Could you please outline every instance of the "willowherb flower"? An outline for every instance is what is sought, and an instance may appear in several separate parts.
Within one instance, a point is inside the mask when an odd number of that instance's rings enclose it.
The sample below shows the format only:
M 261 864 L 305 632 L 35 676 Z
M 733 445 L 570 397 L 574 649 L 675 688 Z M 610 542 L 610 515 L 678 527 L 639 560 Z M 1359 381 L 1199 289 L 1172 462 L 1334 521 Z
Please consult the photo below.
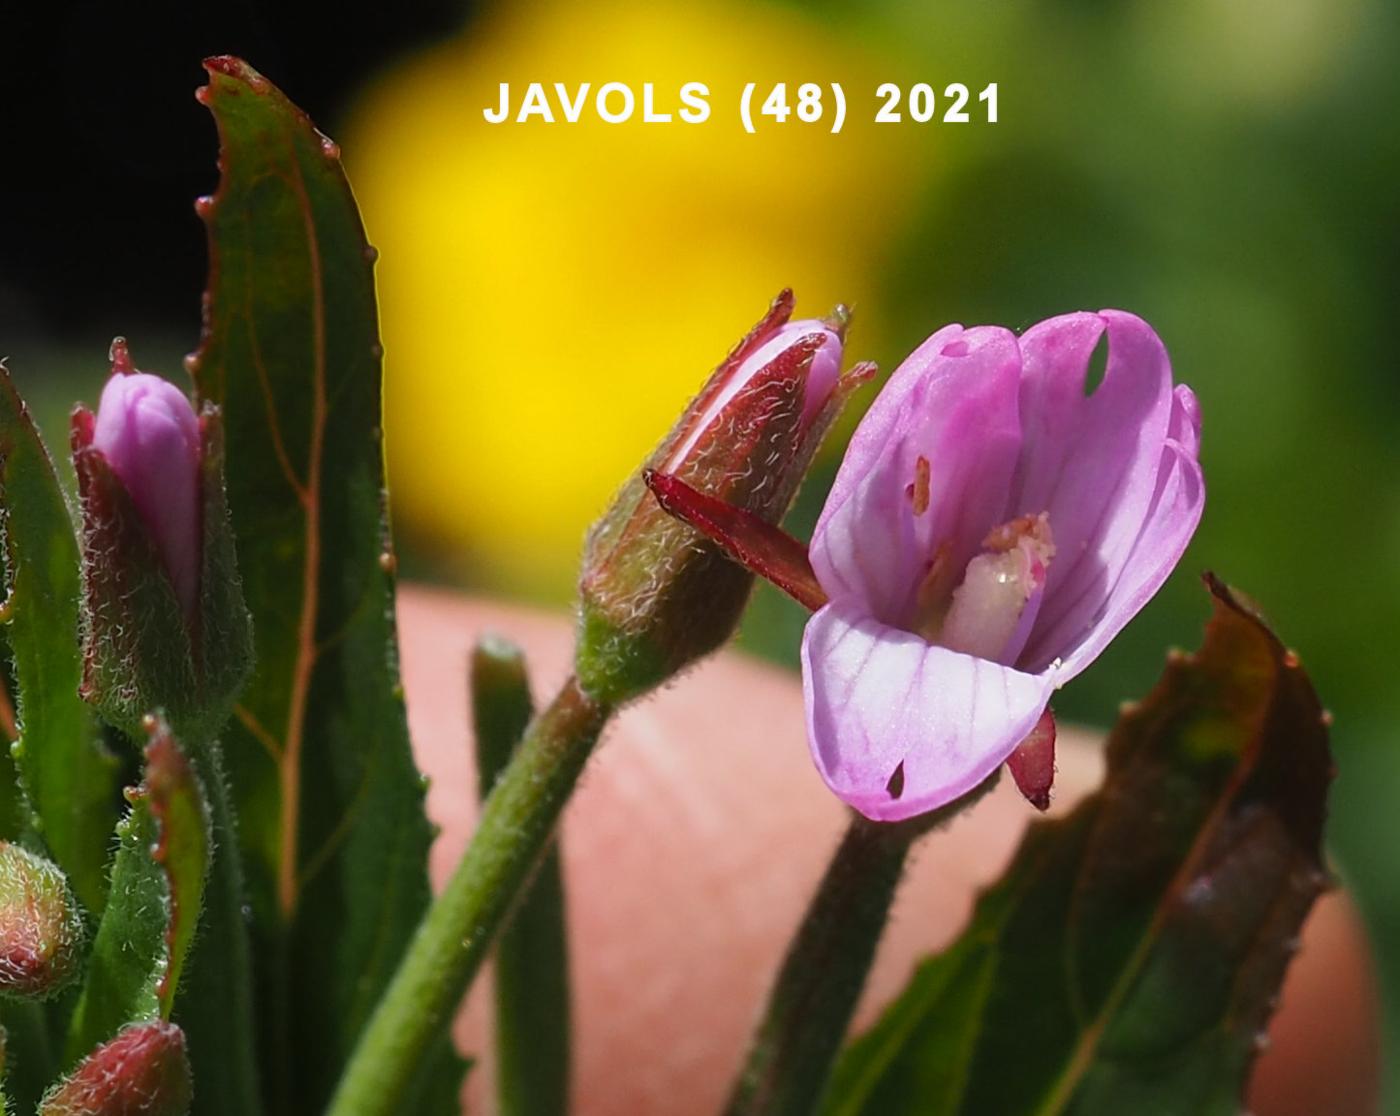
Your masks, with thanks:
M 1054 317 L 1017 337 L 1003 328 L 949 326 L 930 337 L 894 373 L 851 440 L 811 542 L 810 563 L 827 601 L 806 625 L 802 657 L 809 739 L 817 768 L 836 795 L 873 820 L 901 820 L 936 808 L 975 788 L 1032 734 L 1037 764 L 1049 774 L 1044 758 L 1047 704 L 1055 688 L 1081 672 L 1158 589 L 1182 555 L 1200 519 L 1205 492 L 1197 458 L 1200 424 L 1194 396 L 1185 385 L 1174 387 L 1167 352 L 1149 325 L 1121 311 Z M 1102 384 L 1086 394 L 1085 380 L 1092 353 L 1106 332 L 1109 356 Z

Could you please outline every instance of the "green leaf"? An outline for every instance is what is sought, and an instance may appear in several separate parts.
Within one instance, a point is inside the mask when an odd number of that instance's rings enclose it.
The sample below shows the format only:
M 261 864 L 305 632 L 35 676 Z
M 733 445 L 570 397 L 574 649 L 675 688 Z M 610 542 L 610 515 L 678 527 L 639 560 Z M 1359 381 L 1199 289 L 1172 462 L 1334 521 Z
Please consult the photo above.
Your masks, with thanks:
M 158 989 L 165 964 L 169 897 L 166 876 L 150 854 L 160 835 L 146 795 L 138 791 L 130 793 L 131 811 L 117 826 L 118 850 L 113 868 L 111 893 L 91 948 L 84 988 L 70 1023 L 65 1061 L 68 1065 L 102 1042 L 114 1036 L 126 1023 L 157 1018 L 161 1012 Z
M 199 921 L 211 853 L 210 811 L 199 778 L 164 723 L 153 719 L 145 755 L 146 767 L 142 784 L 128 792 L 131 810 L 117 828 L 119 847 L 113 868 L 111 894 L 92 946 L 84 988 L 70 1021 L 66 1049 L 67 1064 L 117 1034 L 126 1024 L 170 1016 L 182 969 Z
M 12 747 L 18 736 L 14 701 L 11 695 L 17 691 L 12 674 L 12 656 L 8 648 L 7 629 L 0 624 L 0 840 L 16 841 L 32 833 L 34 816 L 29 803 L 21 788 L 16 762 L 12 754 Z
M 100 912 L 106 892 L 107 841 L 117 817 L 117 762 L 104 748 L 93 712 L 79 697 L 82 667 L 78 641 L 79 556 L 72 521 L 51 461 L 36 428 L 7 371 L 0 364 L 0 493 L 3 497 L 7 635 L 16 674 L 19 741 L 12 750 L 41 835 L 50 854 L 67 875 L 77 896 L 90 911 Z
M 157 721 L 145 752 L 146 768 L 144 787 L 149 809 L 158 830 L 158 840 L 149 853 L 165 874 L 168 909 L 166 933 L 167 962 L 156 989 L 162 1018 L 169 1019 L 185 961 L 200 921 L 213 844 L 209 805 L 197 774 L 166 726 Z
M 527 890 L 522 894 L 495 947 L 494 968 L 497 1112 L 504 1116 L 561 1116 L 569 1110 L 570 1062 L 570 1007 L 565 902 L 561 864 L 557 840 L 551 845 Z M 471 686 L 480 794 L 484 799 L 519 744 L 533 712 L 523 654 L 514 645 L 495 637 L 482 640 L 474 650 L 471 666 Z
M 49 1010 L 55 1005 L 4 1001 L 0 1005 L 0 1018 L 3 1022 L 4 1038 L 4 1087 L 6 1097 L 17 1110 L 24 1113 L 32 1112 L 59 1068 L 58 1052 L 54 1049 L 49 1022 Z
M 842 1057 L 823 1111 L 826 1116 L 959 1116 L 995 1112 L 1000 1116 L 1234 1114 L 1305 916 L 1328 881 L 1320 846 L 1332 768 L 1324 713 L 1305 673 L 1250 607 L 1213 578 L 1208 580 L 1217 603 L 1204 646 L 1196 656 L 1174 656 L 1156 690 L 1139 706 L 1126 712 L 1110 739 L 1106 786 L 1065 819 L 1033 825 L 1005 876 L 980 900 L 969 929 L 949 951 L 922 963 L 900 1000 Z
M 380 417 L 381 377 L 372 256 L 335 147 L 268 81 L 236 58 L 206 61 L 211 80 L 199 97 L 215 115 L 221 143 L 219 191 L 200 207 L 208 225 L 211 262 L 205 336 L 193 363 L 200 395 L 224 409 L 229 500 L 246 600 L 254 618 L 257 663 L 225 742 L 253 911 L 270 1111 L 319 1110 L 429 899 L 426 860 L 432 834 L 423 812 L 424 789 L 409 749 L 394 633 L 392 555 L 388 545 Z

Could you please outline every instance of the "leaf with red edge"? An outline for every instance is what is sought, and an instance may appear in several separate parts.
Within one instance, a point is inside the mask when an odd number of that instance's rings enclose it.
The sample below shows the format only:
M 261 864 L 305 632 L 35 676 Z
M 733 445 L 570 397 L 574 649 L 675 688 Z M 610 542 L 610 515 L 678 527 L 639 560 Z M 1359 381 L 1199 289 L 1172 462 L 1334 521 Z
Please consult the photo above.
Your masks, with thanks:
M 170 1016 L 181 973 L 199 921 L 212 844 L 208 804 L 195 771 L 163 721 L 154 717 L 149 719 L 143 783 L 127 792 L 132 809 L 118 828 L 118 850 L 112 871 L 112 891 L 92 943 L 82 992 L 71 1017 L 66 1048 L 69 1061 L 116 1034 L 125 1024 Z
M 209 237 L 210 269 L 202 344 L 190 361 L 200 398 L 222 407 L 229 512 L 237 542 L 237 563 L 255 630 L 256 666 L 223 740 L 251 909 L 265 1110 L 319 1111 L 429 900 L 427 856 L 433 833 L 423 811 L 424 787 L 410 752 L 395 640 L 393 555 L 388 533 L 381 425 L 381 361 L 373 271 L 373 256 L 335 145 L 269 81 L 238 58 L 207 59 L 208 82 L 197 97 L 213 114 L 220 140 L 218 191 L 197 204 Z M 220 1062 L 193 1014 L 185 1017 L 196 1075 L 205 1082 Z M 189 977 L 195 985 L 208 970 L 197 942 Z
M 167 962 L 156 986 L 162 1016 L 169 1019 L 182 970 L 200 918 L 213 843 L 209 805 L 196 772 L 164 722 L 152 717 L 149 726 L 149 741 L 145 750 L 146 770 L 144 787 L 158 836 L 150 854 L 166 875 L 168 914 L 166 934 Z
M 1243 599 L 1210 577 L 1216 610 L 1199 654 L 1174 656 L 1153 694 L 1123 716 L 1109 741 L 1105 787 L 1064 819 L 1034 824 L 1004 877 L 982 897 L 968 929 L 948 951 L 921 964 L 905 992 L 840 1061 L 823 1116 L 1032 1116 L 1178 1116 L 1235 1116 L 1302 922 L 1329 880 L 1321 849 L 1332 770 L 1325 713 L 1298 662 Z

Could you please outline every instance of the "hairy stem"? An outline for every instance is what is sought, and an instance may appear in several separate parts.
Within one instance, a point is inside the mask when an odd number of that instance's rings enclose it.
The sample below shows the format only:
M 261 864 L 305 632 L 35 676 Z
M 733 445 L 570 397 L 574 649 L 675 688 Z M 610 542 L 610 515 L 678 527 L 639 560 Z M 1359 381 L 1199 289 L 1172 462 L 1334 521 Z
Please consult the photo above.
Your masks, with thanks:
M 193 749 L 209 802 L 214 848 L 197 946 L 193 951 L 177 1004 L 176 1018 L 188 1035 L 192 1061 L 201 1090 L 201 1111 L 229 1116 L 252 1116 L 263 1111 L 254 1038 L 251 966 L 243 881 L 233 810 L 218 743 Z
M 424 916 L 387 991 L 364 1030 L 327 1111 L 328 1116 L 392 1116 L 399 1111 L 422 1060 L 451 1023 L 453 1013 L 512 906 L 543 857 L 558 818 L 611 710 L 588 695 L 571 678 L 549 706 L 531 724 L 516 754 L 491 791 L 472 842 L 446 886 Z
M 749 1054 L 726 1109 L 728 1116 L 802 1116 L 815 1110 L 873 960 L 912 840 L 923 830 L 872 822 L 855 814 L 789 948 Z
M 974 804 L 998 783 L 999 769 L 968 794 L 929 813 L 897 823 L 875 823 L 855 813 L 788 950 L 744 1066 L 732 1092 L 725 1116 L 809 1116 L 819 1105 L 885 927 L 891 905 L 910 848 L 917 839 Z

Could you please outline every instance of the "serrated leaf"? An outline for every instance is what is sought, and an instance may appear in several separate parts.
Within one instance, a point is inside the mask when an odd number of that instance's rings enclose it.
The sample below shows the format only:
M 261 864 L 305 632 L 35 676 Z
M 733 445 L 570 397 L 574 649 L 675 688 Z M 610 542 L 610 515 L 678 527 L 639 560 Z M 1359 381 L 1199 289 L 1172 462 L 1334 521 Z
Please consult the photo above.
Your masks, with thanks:
M 83 991 L 70 1023 L 64 1063 L 69 1064 L 113 1035 L 126 1023 L 157 1018 L 161 1010 L 157 991 L 166 963 L 165 937 L 168 924 L 168 893 L 165 875 L 150 853 L 158 838 L 158 830 L 144 793 L 132 793 L 130 811 L 117 827 L 118 849 L 112 872 L 111 892 L 91 948 Z
M 12 752 L 12 746 L 18 736 L 13 695 L 16 689 L 13 674 L 13 658 L 8 646 L 7 629 L 0 624 L 0 840 L 18 840 L 32 829 L 32 810 L 21 789 L 18 772 Z
M 67 1063 L 116 1035 L 126 1024 L 169 1017 L 185 960 L 199 921 L 211 853 L 210 811 L 195 771 L 162 721 L 152 724 L 143 783 L 129 792 L 130 812 L 118 827 L 118 852 L 113 866 L 110 899 L 93 941 L 84 987 L 69 1025 L 66 1053 Z
M 1174 658 L 1152 695 L 1122 719 L 1109 740 L 1106 786 L 1065 819 L 1032 825 L 1007 873 L 980 901 L 968 930 L 949 951 L 922 964 L 902 997 L 843 1055 L 823 1109 L 825 1116 L 964 1116 L 995 1112 L 1000 1116 L 1238 1114 L 1244 1086 L 1303 919 L 1328 881 L 1320 845 L 1332 768 L 1324 714 L 1306 674 L 1248 605 L 1211 578 L 1216 610 L 1199 654 Z
M 169 1019 L 185 961 L 199 924 L 212 850 L 211 812 L 200 780 L 167 727 L 158 724 L 145 751 L 146 769 L 144 788 L 150 811 L 157 828 L 158 840 L 149 853 L 165 874 L 168 909 L 166 933 L 167 962 L 156 989 L 162 1017 Z
M 7 371 L 0 364 L 0 496 L 3 500 L 7 638 L 12 653 L 17 686 L 16 718 L 20 737 L 13 754 L 47 850 L 67 875 L 79 899 L 92 913 L 101 911 L 106 891 L 107 839 L 116 820 L 117 763 L 102 745 L 96 718 L 79 696 L 82 666 L 78 642 L 79 557 L 72 521 L 51 461 L 38 432 Z
M 381 379 L 372 258 L 335 146 L 267 80 L 234 58 L 208 60 L 209 82 L 199 97 L 215 115 L 221 143 L 219 191 L 200 206 L 209 230 L 211 264 L 204 339 L 193 363 L 200 395 L 222 406 L 226 429 L 228 495 L 246 598 L 255 622 L 257 662 L 226 746 L 258 939 L 264 1060 L 272 1106 L 299 1112 L 319 1109 L 428 901 L 426 858 L 432 834 L 423 813 L 423 787 L 409 750 L 394 638 L 392 560 L 388 551 L 380 425 Z

